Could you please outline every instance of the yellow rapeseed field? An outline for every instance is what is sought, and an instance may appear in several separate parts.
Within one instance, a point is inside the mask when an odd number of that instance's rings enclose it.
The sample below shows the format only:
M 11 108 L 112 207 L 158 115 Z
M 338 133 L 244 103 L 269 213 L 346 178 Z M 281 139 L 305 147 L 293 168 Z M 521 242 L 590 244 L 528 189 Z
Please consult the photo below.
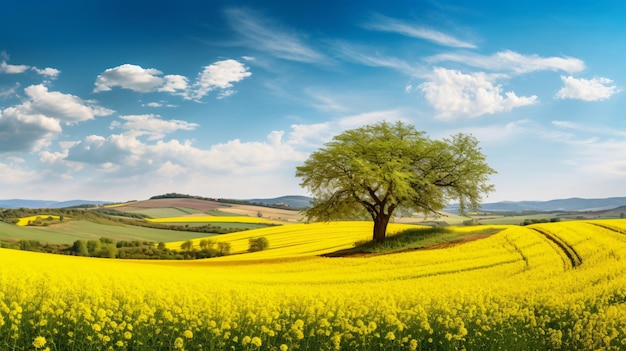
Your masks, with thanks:
M 32 216 L 19 218 L 19 220 L 16 224 L 19 226 L 26 226 L 32 221 L 39 220 L 43 220 L 47 218 L 60 219 L 60 216 L 54 215 L 36 215 Z
M 342 222 L 299 224 L 290 224 L 244 231 L 224 235 L 208 237 L 208 239 L 216 243 L 227 242 L 231 245 L 232 254 L 239 254 L 248 251 L 250 238 L 265 237 L 271 245 L 268 250 L 242 255 L 223 256 L 214 260 L 253 260 L 267 258 L 272 258 L 319 255 L 352 247 L 356 241 L 371 239 L 373 227 L 373 222 L 346 221 Z M 388 233 L 392 235 L 403 230 L 421 227 L 414 225 L 390 223 Z M 179 250 L 183 241 L 165 243 L 167 248 L 175 250 Z M 192 240 L 196 248 L 204 237 Z
M 250 261 L 129 261 L 63 256 L 0 249 L 0 349 L 7 350 L 416 350 L 622 350 L 626 348 L 626 220 L 539 224 L 526 227 L 511 226 L 487 238 L 439 250 L 421 250 L 388 255 L 352 258 L 330 258 L 302 254 L 298 249 L 280 258 Z M 310 239 L 302 232 L 295 232 L 300 239 L 314 241 L 321 236 L 319 227 L 311 226 Z

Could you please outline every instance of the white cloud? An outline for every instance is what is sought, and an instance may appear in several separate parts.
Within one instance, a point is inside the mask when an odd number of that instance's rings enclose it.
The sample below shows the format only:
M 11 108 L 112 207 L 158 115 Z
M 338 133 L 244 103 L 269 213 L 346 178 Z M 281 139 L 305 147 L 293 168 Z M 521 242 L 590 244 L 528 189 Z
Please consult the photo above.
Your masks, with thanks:
M 227 17 L 233 30 L 239 33 L 247 45 L 259 50 L 268 52 L 277 57 L 288 60 L 311 63 L 324 63 L 329 60 L 321 53 L 317 51 L 305 43 L 303 39 L 291 29 L 285 29 L 276 24 L 272 23 L 261 15 L 253 11 L 242 8 L 232 8 L 225 11 Z
M 6 108 L 0 112 L 0 152 L 19 151 L 36 151 L 46 146 L 62 132 L 61 123 L 70 124 L 92 119 L 96 116 L 110 115 L 114 111 L 95 105 L 86 102 L 74 95 L 48 91 L 47 87 L 43 85 L 33 85 L 24 89 L 27 99 L 21 104 Z
M 167 92 L 172 93 L 183 94 L 188 88 L 188 78 L 180 75 L 167 75 L 162 78 L 164 78 L 164 82 L 163 86 L 158 89 L 159 92 Z
M 8 189 L 14 189 L 18 187 L 23 184 L 32 184 L 41 181 L 42 177 L 43 177 L 40 172 L 30 169 L 25 169 L 13 163 L 0 163 L 0 174 L 2 174 L 2 177 L 0 177 L 0 185 L 5 191 Z
M 541 57 L 537 55 L 523 55 L 513 51 L 507 50 L 506 51 L 498 52 L 490 56 L 486 56 L 472 53 L 449 53 L 436 55 L 426 59 L 429 62 L 435 63 L 447 61 L 456 62 L 475 67 L 487 70 L 496 71 L 511 71 L 518 74 L 522 74 L 537 71 L 562 71 L 572 73 L 583 71 L 585 69 L 585 65 L 583 61 L 579 59 L 570 57 Z
M 23 73 L 31 68 L 29 67 L 31 66 L 23 65 L 12 65 L 7 63 L 3 60 L 0 64 L 0 73 L 11 74 L 18 74 Z
M 190 131 L 195 129 L 198 125 L 194 123 L 178 120 L 162 120 L 159 115 L 149 114 L 144 115 L 133 115 L 119 116 L 126 122 L 122 124 L 116 121 L 111 124 L 112 127 L 118 127 L 133 132 L 135 136 L 148 135 L 148 140 L 155 140 L 163 138 L 166 134 L 174 132 L 178 130 L 185 130 Z
M 181 96 L 185 99 L 199 100 L 213 90 L 223 90 L 217 97 L 222 98 L 234 94 L 233 83 L 238 82 L 251 75 L 247 67 L 238 61 L 231 59 L 226 59 L 204 67 L 202 72 L 198 76 L 196 81 L 191 87 L 187 77 L 180 75 L 166 75 L 162 77 L 162 72 L 153 68 L 144 69 L 140 66 L 129 64 L 107 69 L 96 78 L 94 92 L 110 91 L 114 86 L 142 93 L 157 92 L 163 92 Z
M 460 40 L 442 32 L 426 27 L 412 25 L 395 19 L 380 15 L 375 15 L 370 22 L 365 25 L 366 28 L 379 31 L 396 33 L 413 38 L 423 39 L 439 45 L 460 48 L 477 48 L 474 44 Z
M 0 98 L 7 98 L 16 95 L 20 85 L 21 84 L 17 83 L 15 85 L 9 88 L 6 88 L 2 90 L 0 90 Z
M 25 152 L 38 150 L 48 145 L 62 130 L 58 120 L 39 114 L 13 107 L 9 107 L 0 112 L 0 153 L 11 152 Z
M 119 169 L 119 166 L 129 162 L 129 160 L 138 160 L 144 149 L 143 144 L 131 135 L 121 134 L 117 135 L 115 134 L 105 138 L 97 135 L 90 135 L 83 140 L 77 143 L 68 149 L 68 154 L 65 160 L 85 163 L 90 164 L 100 165 L 108 169 Z
M 602 77 L 595 77 L 591 79 L 575 78 L 571 76 L 560 76 L 565 86 L 556 93 L 555 98 L 564 99 L 575 99 L 587 101 L 596 101 L 605 100 L 621 90 L 618 87 L 614 85 L 612 80 Z
M 87 103 L 78 97 L 70 94 L 65 94 L 58 92 L 50 92 L 46 86 L 40 84 L 27 87 L 24 90 L 29 99 L 28 101 L 21 105 L 21 109 L 35 113 L 39 113 L 67 123 L 73 123 L 92 119 L 96 116 L 104 116 L 112 114 L 115 111 Z
M 449 120 L 459 117 L 475 117 L 486 114 L 492 114 L 510 111 L 514 108 L 533 104 L 537 101 L 537 96 L 519 97 L 513 92 L 507 92 L 502 95 L 502 89 L 501 85 L 494 84 L 495 76 L 482 73 L 465 74 L 459 71 L 442 68 L 434 68 L 430 81 L 420 84 L 419 89 L 424 93 L 427 100 L 438 113 L 438 119 Z
M 232 89 L 234 83 L 238 82 L 251 75 L 246 66 L 235 60 L 230 59 L 228 60 L 219 61 L 211 65 L 204 67 L 203 71 L 199 74 L 197 81 L 194 85 L 191 97 L 196 100 L 200 99 L 206 95 L 211 91 L 217 89 L 221 89 L 226 91 L 222 97 L 228 96 L 233 94 Z
M 114 87 L 119 87 L 139 92 L 151 92 L 164 85 L 165 79 L 158 76 L 163 73 L 157 69 L 151 68 L 145 69 L 138 65 L 124 64 L 117 67 L 107 69 L 96 78 L 94 92 L 110 91 Z
M 39 69 L 35 67 L 32 68 L 32 69 L 39 74 L 45 76 L 49 78 L 56 78 L 61 72 L 60 70 L 53 68 L 48 67 L 43 69 Z
M 183 169 L 196 172 L 202 172 L 207 176 L 211 174 L 231 174 L 256 176 L 258 172 L 267 172 L 282 166 L 286 162 L 302 161 L 306 158 L 306 154 L 298 151 L 292 146 L 282 141 L 283 131 L 274 131 L 268 135 L 266 141 L 257 141 L 243 142 L 237 139 L 222 143 L 216 144 L 205 150 L 193 146 L 189 141 L 181 142 L 175 139 L 167 141 L 160 140 L 155 143 L 141 142 L 133 132 L 111 135 L 107 137 L 93 135 L 69 148 L 69 153 L 65 160 L 84 163 L 96 166 L 101 170 L 118 177 L 125 177 L 129 175 L 148 174 L 166 165 L 168 169 Z

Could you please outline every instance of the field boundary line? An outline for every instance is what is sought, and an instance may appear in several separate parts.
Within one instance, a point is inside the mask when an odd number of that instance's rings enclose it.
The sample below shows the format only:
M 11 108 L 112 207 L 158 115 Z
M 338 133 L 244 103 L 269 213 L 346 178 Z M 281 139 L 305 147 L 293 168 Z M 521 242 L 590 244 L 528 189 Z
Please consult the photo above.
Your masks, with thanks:
M 528 227 L 542 235 L 547 239 L 557 245 L 565 255 L 569 261 L 571 268 L 575 268 L 581 265 L 583 261 L 580 256 L 573 247 L 568 244 L 563 240 L 557 236 L 545 230 L 532 227 Z

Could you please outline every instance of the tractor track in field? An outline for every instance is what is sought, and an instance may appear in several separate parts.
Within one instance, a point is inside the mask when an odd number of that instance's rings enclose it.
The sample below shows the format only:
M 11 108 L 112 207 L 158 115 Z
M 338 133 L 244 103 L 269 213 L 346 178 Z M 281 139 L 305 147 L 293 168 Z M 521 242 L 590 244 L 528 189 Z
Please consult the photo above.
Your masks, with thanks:
M 540 234 L 553 243 L 562 251 L 567 258 L 569 262 L 564 262 L 572 268 L 575 268 L 581 265 L 583 261 L 582 257 L 577 253 L 575 249 L 559 237 L 549 232 L 539 228 L 529 227 L 528 229 L 534 230 L 536 232 Z
M 626 230 L 598 223 L 588 222 L 590 224 L 607 230 L 620 234 L 624 235 L 626 234 Z

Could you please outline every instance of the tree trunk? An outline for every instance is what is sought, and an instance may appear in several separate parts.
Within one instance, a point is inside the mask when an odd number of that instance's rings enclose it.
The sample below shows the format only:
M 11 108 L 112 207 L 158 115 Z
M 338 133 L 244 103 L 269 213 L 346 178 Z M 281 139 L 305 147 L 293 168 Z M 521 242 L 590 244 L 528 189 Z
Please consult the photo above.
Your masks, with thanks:
M 387 226 L 391 217 L 392 216 L 384 213 L 380 213 L 374 218 L 373 239 L 377 242 L 383 242 L 385 239 Z

